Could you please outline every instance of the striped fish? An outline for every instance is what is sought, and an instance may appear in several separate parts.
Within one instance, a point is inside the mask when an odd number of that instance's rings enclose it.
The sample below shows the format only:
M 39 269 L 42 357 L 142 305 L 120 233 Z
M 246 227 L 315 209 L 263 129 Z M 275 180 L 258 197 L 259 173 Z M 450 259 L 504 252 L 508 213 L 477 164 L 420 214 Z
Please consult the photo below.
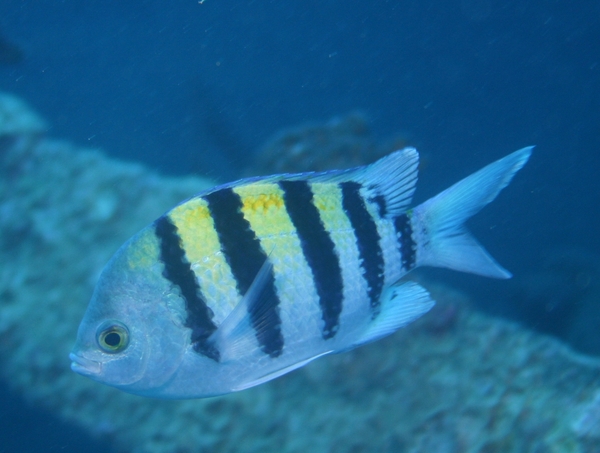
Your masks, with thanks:
M 427 312 L 434 304 L 426 290 L 414 282 L 399 280 L 418 265 L 438 266 L 498 278 L 511 276 L 467 233 L 463 222 L 495 198 L 528 159 L 532 148 L 527 147 L 502 158 L 413 209 L 409 208 L 417 180 L 418 152 L 412 148 L 402 149 L 368 166 L 346 171 L 251 178 L 218 187 L 193 197 L 173 208 L 124 244 L 105 267 L 78 332 L 77 342 L 70 356 L 73 371 L 128 392 L 152 397 L 175 398 L 207 397 L 245 389 L 276 378 L 326 354 L 344 351 L 386 336 Z

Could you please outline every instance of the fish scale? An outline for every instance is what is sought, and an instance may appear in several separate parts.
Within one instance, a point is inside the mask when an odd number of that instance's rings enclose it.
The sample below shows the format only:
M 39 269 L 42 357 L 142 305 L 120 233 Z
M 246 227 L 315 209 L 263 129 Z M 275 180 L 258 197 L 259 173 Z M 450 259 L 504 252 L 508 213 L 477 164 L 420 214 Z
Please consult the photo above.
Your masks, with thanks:
M 359 253 L 355 233 L 350 221 L 342 206 L 342 190 L 338 184 L 317 183 L 310 185 L 315 198 L 314 203 L 319 210 L 321 222 L 329 235 L 334 245 L 334 251 L 341 265 L 341 280 L 343 284 L 340 305 L 340 311 L 339 329 L 345 329 L 349 319 L 346 317 L 354 314 L 354 310 L 344 310 L 344 308 L 353 306 L 353 302 L 357 297 L 363 299 L 367 293 L 367 283 L 362 276 Z
M 321 326 L 315 314 L 319 312 L 317 303 L 318 299 L 310 268 L 302 256 L 302 250 L 299 238 L 285 207 L 282 190 L 276 183 L 236 187 L 235 190 L 241 197 L 243 204 L 242 212 L 259 240 L 262 248 L 272 264 L 275 277 L 275 282 L 279 299 L 284 302 L 279 305 L 280 316 L 284 333 L 310 335 L 319 334 Z M 315 304 L 308 304 L 311 300 Z M 304 303 L 298 304 L 301 299 Z
M 222 321 L 241 297 L 236 288 L 236 282 L 224 255 L 222 254 L 219 239 L 214 227 L 214 223 L 209 211 L 207 203 L 202 198 L 194 198 L 175 208 L 167 214 L 177 229 L 187 261 L 192 264 L 199 286 L 210 301 L 210 307 L 214 314 L 216 323 Z

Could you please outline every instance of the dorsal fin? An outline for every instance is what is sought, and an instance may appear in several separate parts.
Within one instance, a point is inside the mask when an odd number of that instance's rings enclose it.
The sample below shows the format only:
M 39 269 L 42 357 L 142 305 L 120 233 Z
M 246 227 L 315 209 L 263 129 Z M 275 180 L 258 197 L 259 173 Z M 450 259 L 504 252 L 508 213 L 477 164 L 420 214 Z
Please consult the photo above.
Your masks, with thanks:
M 215 187 L 196 195 L 192 198 L 200 197 L 219 190 L 242 185 L 276 183 L 287 180 L 291 181 L 306 180 L 312 183 L 330 183 L 357 182 L 364 186 L 363 193 L 366 199 L 377 205 L 380 216 L 392 218 L 403 214 L 412 200 L 417 181 L 419 157 L 417 149 L 408 147 L 390 154 L 369 165 L 343 170 L 333 170 L 322 172 L 311 172 L 292 174 L 279 174 L 263 177 L 253 177 L 240 180 Z
M 343 171 L 318 174 L 311 175 L 308 179 L 312 182 L 345 182 L 352 181 L 360 183 L 363 187 L 363 194 L 368 201 L 376 204 L 381 217 L 395 217 L 404 213 L 412 200 L 417 181 L 419 157 L 417 150 L 411 147 L 407 147 L 382 158 L 370 165 Z
M 419 155 L 415 148 L 406 148 L 393 153 L 379 160 L 367 168 L 361 182 L 366 188 L 366 198 L 377 203 L 381 217 L 395 217 L 404 213 L 411 202 L 416 187 L 418 172 Z

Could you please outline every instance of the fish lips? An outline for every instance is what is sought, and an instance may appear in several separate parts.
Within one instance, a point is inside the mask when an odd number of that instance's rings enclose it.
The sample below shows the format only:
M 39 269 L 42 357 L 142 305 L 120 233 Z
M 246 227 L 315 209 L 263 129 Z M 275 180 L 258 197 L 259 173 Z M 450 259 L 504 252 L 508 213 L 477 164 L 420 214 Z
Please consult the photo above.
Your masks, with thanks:
M 70 353 L 69 357 L 71 361 L 71 369 L 75 372 L 84 376 L 91 377 L 95 377 L 101 374 L 102 367 L 102 363 L 94 361 L 78 355 L 74 353 Z

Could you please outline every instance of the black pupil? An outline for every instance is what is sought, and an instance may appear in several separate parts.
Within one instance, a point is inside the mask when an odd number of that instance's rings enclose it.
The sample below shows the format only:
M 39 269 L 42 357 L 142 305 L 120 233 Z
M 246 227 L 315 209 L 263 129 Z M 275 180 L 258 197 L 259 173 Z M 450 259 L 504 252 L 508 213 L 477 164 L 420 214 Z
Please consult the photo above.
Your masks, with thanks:
M 104 338 L 104 340 L 107 345 L 111 347 L 116 347 L 120 344 L 121 340 L 121 336 L 119 333 L 115 332 L 109 332 Z

